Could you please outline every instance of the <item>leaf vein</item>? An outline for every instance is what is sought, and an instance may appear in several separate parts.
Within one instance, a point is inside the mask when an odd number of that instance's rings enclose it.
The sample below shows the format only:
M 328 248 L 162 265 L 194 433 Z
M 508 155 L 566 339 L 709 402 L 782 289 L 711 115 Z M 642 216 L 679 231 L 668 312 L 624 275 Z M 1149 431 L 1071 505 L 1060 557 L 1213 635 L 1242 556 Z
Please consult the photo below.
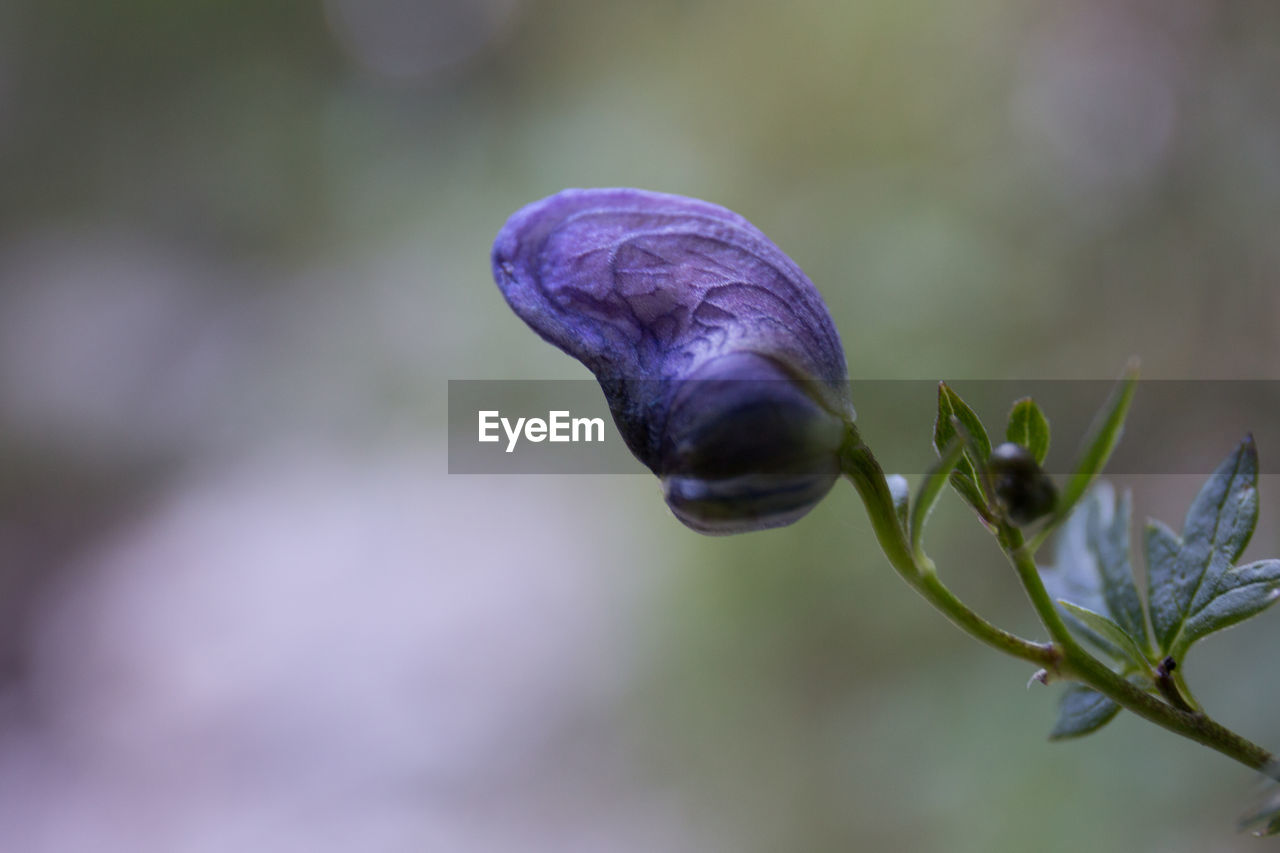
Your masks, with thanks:
M 1212 564 L 1214 554 L 1217 549 L 1217 538 L 1223 515 L 1223 511 L 1233 492 L 1232 487 L 1244 462 L 1244 453 L 1237 453 L 1231 476 L 1226 482 L 1214 516 L 1213 530 L 1209 540 L 1209 553 L 1205 564 L 1198 577 L 1194 588 L 1186 599 L 1186 607 L 1189 611 L 1191 605 L 1197 598 Z M 1168 649 L 1174 649 L 1181 640 L 1185 627 L 1193 614 L 1185 611 L 1179 627 Z M 1178 556 L 1179 563 L 1183 561 L 1185 550 L 1185 543 Z

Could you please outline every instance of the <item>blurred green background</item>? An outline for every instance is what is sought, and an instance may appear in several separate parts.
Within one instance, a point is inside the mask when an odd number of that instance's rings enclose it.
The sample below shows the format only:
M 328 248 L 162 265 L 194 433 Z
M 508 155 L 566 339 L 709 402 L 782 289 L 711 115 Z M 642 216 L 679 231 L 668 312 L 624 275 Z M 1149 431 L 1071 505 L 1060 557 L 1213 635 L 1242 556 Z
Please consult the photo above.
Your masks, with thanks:
M 700 539 L 669 517 L 651 477 L 449 477 L 445 469 L 446 379 L 585 377 L 585 370 L 528 332 L 489 280 L 489 242 L 512 210 L 564 187 L 630 185 L 706 198 L 744 213 L 802 266 L 828 299 L 856 379 L 1093 379 L 1111 377 L 1136 353 L 1148 378 L 1280 378 L 1280 7 L 1263 0 L 1103 0 L 1015 3 L 500 0 L 329 0 L 313 2 L 18 0 L 0 8 L 0 849 L 15 851 L 142 850 L 456 851 L 1255 850 L 1258 843 L 1233 831 L 1256 780 L 1222 757 L 1126 716 L 1084 742 L 1047 744 L 1057 689 L 1024 689 L 1030 669 L 967 640 L 893 577 L 846 485 L 793 528 L 726 539 Z M 1280 675 L 1273 663 L 1280 623 L 1273 614 L 1208 641 L 1186 664 L 1187 679 L 1216 717 L 1266 745 L 1280 746 Z M 1029 607 L 993 546 L 953 499 L 939 511 L 930 539 L 945 578 L 979 610 L 1005 626 L 1036 635 Z M 1137 511 L 1177 524 L 1198 484 L 1191 478 L 1131 477 Z M 932 425 L 859 410 L 872 444 L 926 444 Z M 1278 554 L 1276 482 L 1264 477 L 1262 525 L 1246 557 Z

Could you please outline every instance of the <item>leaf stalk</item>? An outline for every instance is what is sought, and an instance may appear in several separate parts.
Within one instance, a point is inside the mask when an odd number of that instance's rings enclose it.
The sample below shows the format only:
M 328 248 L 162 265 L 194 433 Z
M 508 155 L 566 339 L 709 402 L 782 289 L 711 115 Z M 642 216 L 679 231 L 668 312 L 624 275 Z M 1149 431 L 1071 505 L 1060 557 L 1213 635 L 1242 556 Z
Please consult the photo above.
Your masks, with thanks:
M 1070 632 L 1044 586 L 1033 556 L 1041 537 L 1028 544 L 1020 531 L 1004 521 L 1000 522 L 996 538 L 1012 564 L 1035 611 L 1052 639 L 1048 644 L 1031 641 L 997 627 L 964 604 L 944 584 L 921 548 L 914 548 L 897 513 L 883 470 L 851 422 L 841 452 L 842 470 L 856 488 L 866 508 L 878 542 L 892 566 L 907 583 L 962 630 L 987 645 L 1009 655 L 1035 664 L 1062 678 L 1081 682 L 1137 715 L 1280 781 L 1280 770 L 1272 753 L 1209 718 L 1204 712 L 1175 706 L 1130 682 L 1090 654 Z

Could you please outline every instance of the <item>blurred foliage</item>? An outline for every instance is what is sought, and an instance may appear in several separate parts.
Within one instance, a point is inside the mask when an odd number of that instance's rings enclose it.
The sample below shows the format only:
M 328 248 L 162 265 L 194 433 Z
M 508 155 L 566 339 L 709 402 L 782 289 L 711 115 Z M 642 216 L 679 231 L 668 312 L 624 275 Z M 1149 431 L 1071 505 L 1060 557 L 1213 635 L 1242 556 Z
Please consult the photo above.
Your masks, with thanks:
M 445 378 L 584 376 L 526 331 L 489 281 L 488 244 L 510 210 L 565 186 L 632 185 L 704 197 L 745 214 L 803 266 L 831 304 L 855 378 L 1108 378 L 1136 352 L 1148 378 L 1280 378 L 1280 246 L 1274 234 L 1280 196 L 1280 6 L 1266 0 L 1094 0 L 1074 4 L 677 0 L 640 4 L 583 0 L 409 0 L 285 2 L 19 0 L 0 8 L 0 459 L 21 473 L 0 481 L 0 561 L 16 629 L 2 636 L 13 686 L 32 668 L 24 626 L 44 591 L 151 499 L 192 472 L 311 441 L 348 450 L 401 443 L 441 452 Z M 615 711 L 637 797 L 670 795 L 726 849 L 1146 850 L 1234 849 L 1227 833 L 1245 780 L 1221 758 L 1124 718 L 1086 744 L 1045 744 L 1053 697 L 1021 688 L 1029 674 L 964 639 L 892 577 L 848 488 L 791 529 L 727 540 L 699 540 L 662 515 L 657 490 L 640 478 L 585 479 L 574 487 L 596 505 L 633 508 L 649 489 L 654 507 L 633 517 L 646 550 L 618 556 L 619 571 L 660 573 L 667 585 L 647 611 L 651 648 Z M 943 499 L 929 546 L 956 591 L 1000 624 L 1035 631 L 1014 579 L 956 500 Z M 1243 647 L 1276 641 L 1265 623 L 1235 630 L 1188 663 L 1223 721 L 1277 745 L 1280 684 L 1229 665 Z M 892 412 L 859 412 L 872 445 L 928 446 L 931 424 L 900 423 Z M 1137 517 L 1176 513 L 1195 483 L 1151 478 L 1134 483 Z M 504 518 L 527 509 L 497 487 L 474 511 Z M 1254 549 L 1276 552 L 1276 528 L 1264 517 Z

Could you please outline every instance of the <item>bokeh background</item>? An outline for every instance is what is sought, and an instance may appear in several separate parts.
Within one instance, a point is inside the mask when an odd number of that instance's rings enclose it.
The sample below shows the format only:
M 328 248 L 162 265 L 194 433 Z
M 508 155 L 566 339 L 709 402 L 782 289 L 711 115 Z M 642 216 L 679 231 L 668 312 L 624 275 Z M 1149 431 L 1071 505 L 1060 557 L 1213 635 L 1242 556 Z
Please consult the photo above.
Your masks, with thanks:
M 447 379 L 581 378 L 586 372 L 524 329 L 489 281 L 488 244 L 511 210 L 566 186 L 632 185 L 704 197 L 746 214 L 804 267 L 830 302 L 855 379 L 1111 378 L 1136 353 L 1148 378 L 1280 378 L 1280 7 L 1269 0 L 1085 0 L 1081 2 L 442 0 L 15 1 L 0 5 L 0 849 L 7 851 L 844 851 L 1219 851 L 1259 849 L 1233 829 L 1256 780 L 1230 761 L 1127 716 L 1080 743 L 1048 744 L 1057 690 L 1025 687 L 1030 668 L 979 647 L 926 607 L 889 570 L 847 485 L 793 528 L 704 540 L 673 521 L 650 477 L 449 476 L 444 465 Z M 1273 614 L 1205 642 L 1185 665 L 1189 681 L 1217 717 L 1264 743 L 1280 747 L 1280 618 Z M 979 610 L 1019 631 L 1037 632 L 1011 571 L 954 500 L 940 509 L 931 539 L 945 576 Z M 1192 478 L 1130 477 L 1138 511 L 1178 523 L 1197 484 Z M 931 425 L 861 410 L 872 442 L 928 443 Z M 1278 554 L 1279 486 L 1268 477 L 1252 557 Z M 1211 429 L 1214 416 L 1187 399 L 1187 416 Z

